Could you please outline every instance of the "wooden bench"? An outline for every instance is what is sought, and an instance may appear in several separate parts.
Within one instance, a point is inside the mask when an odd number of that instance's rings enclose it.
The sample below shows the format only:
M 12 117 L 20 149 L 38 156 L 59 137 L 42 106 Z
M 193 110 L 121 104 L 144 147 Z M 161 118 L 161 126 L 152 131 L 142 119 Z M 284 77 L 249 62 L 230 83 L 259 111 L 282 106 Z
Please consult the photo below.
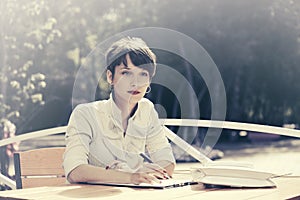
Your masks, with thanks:
M 25 151 L 23 152 L 18 152 L 14 154 L 15 175 L 16 181 L 16 189 L 35 187 L 42 186 L 55 186 L 65 184 L 66 180 L 64 172 L 62 165 L 63 161 L 63 154 L 66 148 L 62 147 L 55 147 L 53 148 L 43 148 Z

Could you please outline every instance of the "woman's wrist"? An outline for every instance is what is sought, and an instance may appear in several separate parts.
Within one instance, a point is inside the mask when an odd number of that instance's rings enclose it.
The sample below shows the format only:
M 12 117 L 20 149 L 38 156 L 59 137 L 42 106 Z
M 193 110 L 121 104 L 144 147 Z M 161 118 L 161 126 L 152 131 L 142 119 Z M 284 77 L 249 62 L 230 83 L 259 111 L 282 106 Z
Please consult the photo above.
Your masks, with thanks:
M 135 173 L 127 172 L 123 172 L 124 174 L 124 179 L 125 183 L 133 183 L 133 174 Z
M 108 169 L 107 172 L 108 177 L 111 177 L 111 181 L 109 182 L 122 183 L 132 183 L 132 174 L 134 173 L 129 172 L 121 171 L 113 169 Z

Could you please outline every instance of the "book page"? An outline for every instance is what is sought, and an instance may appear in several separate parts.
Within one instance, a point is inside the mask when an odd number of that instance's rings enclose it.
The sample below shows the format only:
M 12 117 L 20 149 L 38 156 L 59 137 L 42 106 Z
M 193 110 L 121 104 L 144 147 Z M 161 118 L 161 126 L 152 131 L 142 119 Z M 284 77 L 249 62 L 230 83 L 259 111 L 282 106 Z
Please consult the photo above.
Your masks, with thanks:
M 267 172 L 253 169 L 245 167 L 235 166 L 201 166 L 203 167 L 192 168 L 192 176 L 195 181 L 206 184 L 219 185 L 235 187 L 275 187 L 276 185 L 270 180 L 275 174 Z

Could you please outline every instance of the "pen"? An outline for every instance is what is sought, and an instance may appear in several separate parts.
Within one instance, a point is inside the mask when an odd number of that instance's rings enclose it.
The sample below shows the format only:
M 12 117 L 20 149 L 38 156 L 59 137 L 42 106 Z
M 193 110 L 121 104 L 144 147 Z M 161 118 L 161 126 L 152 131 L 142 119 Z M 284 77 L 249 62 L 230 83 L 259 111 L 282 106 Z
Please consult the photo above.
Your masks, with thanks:
M 138 154 L 143 158 L 145 159 L 143 160 L 145 160 L 149 163 L 153 163 L 153 162 L 146 154 L 142 153 Z

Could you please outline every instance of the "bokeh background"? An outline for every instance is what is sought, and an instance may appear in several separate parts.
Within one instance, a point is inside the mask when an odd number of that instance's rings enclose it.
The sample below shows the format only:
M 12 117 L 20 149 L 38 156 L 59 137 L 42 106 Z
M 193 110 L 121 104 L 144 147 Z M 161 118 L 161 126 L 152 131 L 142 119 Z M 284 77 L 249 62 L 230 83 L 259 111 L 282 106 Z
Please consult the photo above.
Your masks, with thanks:
M 0 118 L 10 120 L 16 125 L 18 133 L 58 126 L 66 124 L 72 108 L 71 103 L 73 82 L 77 71 L 86 57 L 97 44 L 115 34 L 129 29 L 148 26 L 154 26 L 172 29 L 183 33 L 197 41 L 206 49 L 218 67 L 224 81 L 227 97 L 227 120 L 282 126 L 287 123 L 297 127 L 300 119 L 299 111 L 300 107 L 300 65 L 300 7 L 299 2 L 290 0 L 255 0 L 251 1 L 241 0 L 229 0 L 225 1 L 211 0 L 187 0 L 159 1 L 155 0 L 145 1 L 134 0 L 118 1 L 113 0 L 107 1 L 91 0 L 87 1 L 77 0 L 59 2 L 52 0 L 30 0 L 16 1 L 5 0 L 0 3 L 1 7 L 0 76 Z M 175 68 L 187 77 L 197 93 L 203 118 L 210 119 L 210 98 L 201 77 L 196 76 L 189 64 L 179 57 L 168 52 L 156 50 L 159 62 Z M 172 95 L 164 88 L 154 87 L 152 93 L 149 98 L 156 103 L 162 104 L 167 111 L 168 117 L 179 117 L 176 100 L 172 100 Z M 106 98 L 109 90 L 108 85 L 101 85 L 95 99 Z M 89 89 L 82 85 L 83 91 Z

